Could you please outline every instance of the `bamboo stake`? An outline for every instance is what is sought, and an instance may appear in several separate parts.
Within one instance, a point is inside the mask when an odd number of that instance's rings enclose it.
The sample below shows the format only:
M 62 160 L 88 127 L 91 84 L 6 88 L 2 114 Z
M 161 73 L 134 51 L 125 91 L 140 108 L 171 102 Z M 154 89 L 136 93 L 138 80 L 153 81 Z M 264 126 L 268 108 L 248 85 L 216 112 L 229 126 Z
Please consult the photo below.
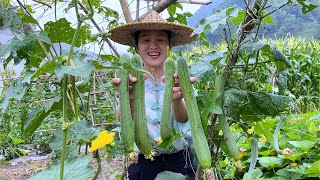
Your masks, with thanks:
M 128 0 L 119 0 L 121 5 L 122 10 L 125 18 L 126 23 L 130 23 L 133 22 L 133 21 L 129 7 L 129 5 L 127 1 Z
M 118 57 L 120 57 L 120 55 L 117 51 L 116 49 L 111 42 L 107 37 L 102 37 L 104 41 L 105 40 L 106 41 L 108 45 L 113 51 L 116 55 Z M 103 33 L 102 29 L 99 26 L 93 18 L 90 19 L 93 24 L 97 30 L 101 33 Z M 89 13 L 87 9 L 86 11 L 86 9 L 81 2 L 78 2 L 79 5 L 82 10 L 83 11 L 87 14 Z

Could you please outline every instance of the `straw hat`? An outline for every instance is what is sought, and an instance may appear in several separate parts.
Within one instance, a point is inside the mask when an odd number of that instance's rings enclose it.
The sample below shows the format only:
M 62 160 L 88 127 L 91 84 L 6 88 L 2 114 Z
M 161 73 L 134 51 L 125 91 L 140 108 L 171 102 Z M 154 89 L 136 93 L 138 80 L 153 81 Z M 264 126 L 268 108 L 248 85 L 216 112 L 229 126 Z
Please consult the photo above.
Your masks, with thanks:
M 190 37 L 193 31 L 193 28 L 185 25 L 168 22 L 161 17 L 159 13 L 154 10 L 151 10 L 144 19 L 139 22 L 135 22 L 122 25 L 118 26 L 114 28 L 109 31 L 111 34 L 111 39 L 116 42 L 124 45 L 128 45 L 134 47 L 135 43 L 134 42 L 134 33 L 138 31 L 151 30 L 168 30 L 172 32 L 173 33 L 171 41 L 172 42 L 172 46 L 175 46 L 185 44 L 193 41 L 197 38 L 197 34 Z

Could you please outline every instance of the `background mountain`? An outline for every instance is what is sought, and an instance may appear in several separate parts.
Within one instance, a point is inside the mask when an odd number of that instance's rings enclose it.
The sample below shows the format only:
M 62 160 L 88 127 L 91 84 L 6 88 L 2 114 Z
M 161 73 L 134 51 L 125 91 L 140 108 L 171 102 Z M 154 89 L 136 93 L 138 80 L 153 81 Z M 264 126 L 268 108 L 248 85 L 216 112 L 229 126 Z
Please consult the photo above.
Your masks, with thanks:
M 310 12 L 306 14 L 302 14 L 301 7 L 302 6 L 298 5 L 294 7 L 286 7 L 279 10 L 272 14 L 273 24 L 262 24 L 260 31 L 260 36 L 264 35 L 262 36 L 273 38 L 277 37 L 278 38 L 284 37 L 288 35 L 299 36 L 308 39 L 314 38 L 320 40 L 320 14 L 319 7 Z M 212 4 L 201 6 L 195 14 L 192 17 L 188 18 L 188 24 L 194 27 L 197 26 L 201 19 L 209 15 L 213 12 L 220 9 L 224 9 L 229 7 L 235 5 L 244 9 L 245 5 L 243 0 L 212 0 Z M 212 34 L 208 32 L 207 37 L 209 41 L 214 44 L 216 41 L 220 41 L 221 39 L 217 32 Z M 270 8 L 266 10 L 269 11 Z

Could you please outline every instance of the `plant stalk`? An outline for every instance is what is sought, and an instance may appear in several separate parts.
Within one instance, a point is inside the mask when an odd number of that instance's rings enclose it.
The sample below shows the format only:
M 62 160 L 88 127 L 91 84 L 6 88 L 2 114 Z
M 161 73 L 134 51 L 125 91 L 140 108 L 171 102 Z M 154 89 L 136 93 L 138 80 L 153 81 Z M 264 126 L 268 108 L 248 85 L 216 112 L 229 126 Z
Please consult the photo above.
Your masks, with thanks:
M 64 129 L 63 130 L 63 142 L 61 156 L 60 171 L 60 180 L 63 180 L 64 178 L 64 165 L 65 161 L 66 151 L 67 138 L 68 128 Z

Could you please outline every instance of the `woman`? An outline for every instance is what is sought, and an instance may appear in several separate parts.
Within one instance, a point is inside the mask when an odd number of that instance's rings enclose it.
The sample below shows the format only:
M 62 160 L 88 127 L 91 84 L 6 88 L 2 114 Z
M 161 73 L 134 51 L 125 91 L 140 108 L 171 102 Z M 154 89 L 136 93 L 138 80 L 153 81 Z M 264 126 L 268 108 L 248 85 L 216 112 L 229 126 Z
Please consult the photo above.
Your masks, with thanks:
M 141 56 L 144 65 L 144 69 L 152 73 L 155 77 L 155 79 L 148 77 L 145 80 L 145 97 L 146 115 L 149 132 L 153 140 L 153 148 L 156 153 L 154 160 L 145 159 L 144 155 L 139 155 L 137 163 L 129 166 L 128 169 L 129 179 L 144 179 L 148 180 L 155 179 L 158 173 L 165 171 L 170 171 L 180 173 L 189 177 L 189 179 L 194 179 L 195 171 L 192 166 L 193 162 L 193 156 L 188 149 L 188 143 L 186 139 L 191 139 L 186 106 L 184 102 L 183 95 L 179 86 L 179 81 L 177 73 L 173 74 L 175 81 L 175 85 L 172 92 L 172 126 L 178 132 L 185 136 L 176 139 L 171 148 L 164 149 L 158 147 L 156 141 L 160 136 L 160 125 L 162 110 L 164 90 L 164 63 L 167 57 L 167 47 L 170 47 L 188 43 L 196 39 L 196 36 L 190 37 L 193 31 L 192 27 L 168 22 L 162 19 L 158 13 L 152 10 L 142 21 L 123 25 L 110 30 L 112 40 L 118 43 L 135 47 L 137 53 Z M 120 82 L 120 78 L 115 78 L 111 82 L 117 86 Z M 134 77 L 130 77 L 130 84 L 134 83 L 138 80 Z M 191 78 L 191 82 L 195 82 L 195 78 Z

